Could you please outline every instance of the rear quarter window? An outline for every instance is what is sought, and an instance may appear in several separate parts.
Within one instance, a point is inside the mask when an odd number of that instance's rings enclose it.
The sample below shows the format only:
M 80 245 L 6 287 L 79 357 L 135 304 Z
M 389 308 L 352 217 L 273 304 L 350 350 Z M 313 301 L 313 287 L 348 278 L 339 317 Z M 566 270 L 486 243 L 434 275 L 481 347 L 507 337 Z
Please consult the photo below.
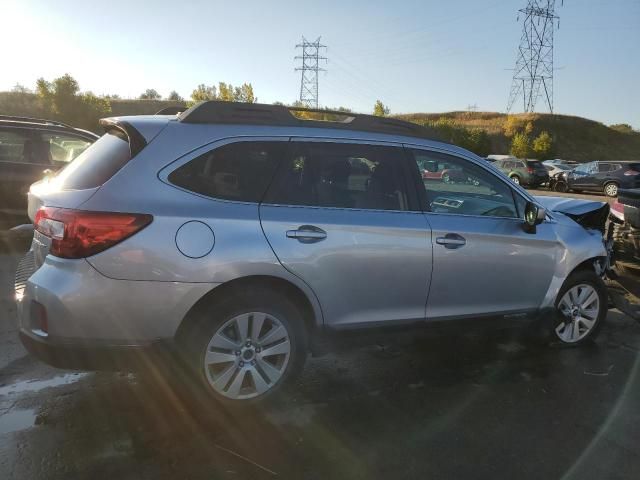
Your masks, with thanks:
M 259 202 L 264 195 L 272 179 L 280 161 L 285 156 L 287 142 L 238 142 L 225 145 L 212 150 L 194 159 L 178 168 L 168 176 L 168 181 L 178 187 L 212 198 L 249 202 Z
M 122 133 L 113 129 L 104 135 L 80 154 L 57 175 L 56 181 L 60 183 L 61 187 L 68 190 L 78 190 L 99 187 L 107 181 L 131 159 L 130 149 L 127 137 Z

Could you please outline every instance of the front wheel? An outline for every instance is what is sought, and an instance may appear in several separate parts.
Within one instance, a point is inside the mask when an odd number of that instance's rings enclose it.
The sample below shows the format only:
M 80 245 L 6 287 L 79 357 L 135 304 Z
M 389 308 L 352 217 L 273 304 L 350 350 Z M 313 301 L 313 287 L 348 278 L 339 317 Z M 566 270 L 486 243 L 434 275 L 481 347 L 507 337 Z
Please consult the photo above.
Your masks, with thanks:
M 221 400 L 238 404 L 260 400 L 277 390 L 301 371 L 306 357 L 306 335 L 302 314 L 294 302 L 272 290 L 258 288 L 249 290 L 246 294 L 238 295 L 212 306 L 209 312 L 202 312 L 193 324 L 184 346 L 189 369 L 208 393 Z
M 572 274 L 565 282 L 559 293 L 555 304 L 558 314 L 553 331 L 555 339 L 566 345 L 578 345 L 586 342 L 596 337 L 606 317 L 608 304 L 608 299 L 606 287 L 601 278 L 591 271 L 584 270 Z
M 618 193 L 618 185 L 613 182 L 609 182 L 611 183 L 607 183 L 604 187 L 604 192 L 607 196 L 612 197 L 616 197 Z
M 566 183 L 564 182 L 556 182 L 556 183 L 554 186 L 553 190 L 557 192 L 564 193 L 568 192 L 568 187 Z
M 517 175 L 513 175 L 509 177 L 515 184 L 520 185 L 520 179 Z

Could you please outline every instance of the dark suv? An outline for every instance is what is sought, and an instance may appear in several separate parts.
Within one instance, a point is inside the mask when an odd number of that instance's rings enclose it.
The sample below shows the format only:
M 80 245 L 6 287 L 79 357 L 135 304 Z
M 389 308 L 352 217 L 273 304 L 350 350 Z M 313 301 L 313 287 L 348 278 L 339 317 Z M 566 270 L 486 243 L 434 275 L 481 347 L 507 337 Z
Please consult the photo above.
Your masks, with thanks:
M 96 140 L 98 136 L 88 131 L 77 129 L 59 122 L 32 118 L 0 115 L 0 231 L 28 221 L 27 212 L 27 193 L 31 184 L 43 178 L 50 170 L 51 174 L 71 161 Z
M 536 160 L 509 158 L 495 161 L 494 165 L 504 173 L 515 183 L 533 187 L 537 187 L 549 181 L 549 176 L 546 168 L 540 161 Z
M 607 196 L 616 197 L 618 193 L 619 188 L 627 189 L 640 187 L 640 162 L 594 161 L 580 165 L 574 169 L 560 175 L 557 180 L 555 189 L 558 191 L 566 191 L 571 190 L 575 192 L 586 191 L 591 191 L 604 192 Z

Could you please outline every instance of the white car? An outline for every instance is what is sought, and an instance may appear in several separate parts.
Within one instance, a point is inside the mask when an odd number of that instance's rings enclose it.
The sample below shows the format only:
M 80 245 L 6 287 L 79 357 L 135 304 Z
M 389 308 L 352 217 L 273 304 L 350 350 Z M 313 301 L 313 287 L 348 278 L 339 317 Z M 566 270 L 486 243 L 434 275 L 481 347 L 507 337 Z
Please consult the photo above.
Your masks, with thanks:
M 567 165 L 568 164 L 559 163 L 550 165 L 543 162 L 543 164 L 547 170 L 550 178 L 559 173 L 565 172 L 573 169 L 573 166 Z

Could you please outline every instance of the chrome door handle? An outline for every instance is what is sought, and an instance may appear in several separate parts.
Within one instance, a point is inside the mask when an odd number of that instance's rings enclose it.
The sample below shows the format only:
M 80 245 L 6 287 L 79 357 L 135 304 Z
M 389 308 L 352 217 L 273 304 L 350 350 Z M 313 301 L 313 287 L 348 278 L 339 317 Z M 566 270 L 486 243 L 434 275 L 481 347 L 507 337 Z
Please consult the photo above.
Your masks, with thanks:
M 460 235 L 456 234 L 449 233 L 442 237 L 436 237 L 436 243 L 440 245 L 444 245 L 448 249 L 456 249 L 466 245 L 466 239 Z
M 290 230 L 286 231 L 286 237 L 296 239 L 303 243 L 311 243 L 323 240 L 328 236 L 325 231 L 317 227 L 309 225 L 304 225 L 295 230 Z

